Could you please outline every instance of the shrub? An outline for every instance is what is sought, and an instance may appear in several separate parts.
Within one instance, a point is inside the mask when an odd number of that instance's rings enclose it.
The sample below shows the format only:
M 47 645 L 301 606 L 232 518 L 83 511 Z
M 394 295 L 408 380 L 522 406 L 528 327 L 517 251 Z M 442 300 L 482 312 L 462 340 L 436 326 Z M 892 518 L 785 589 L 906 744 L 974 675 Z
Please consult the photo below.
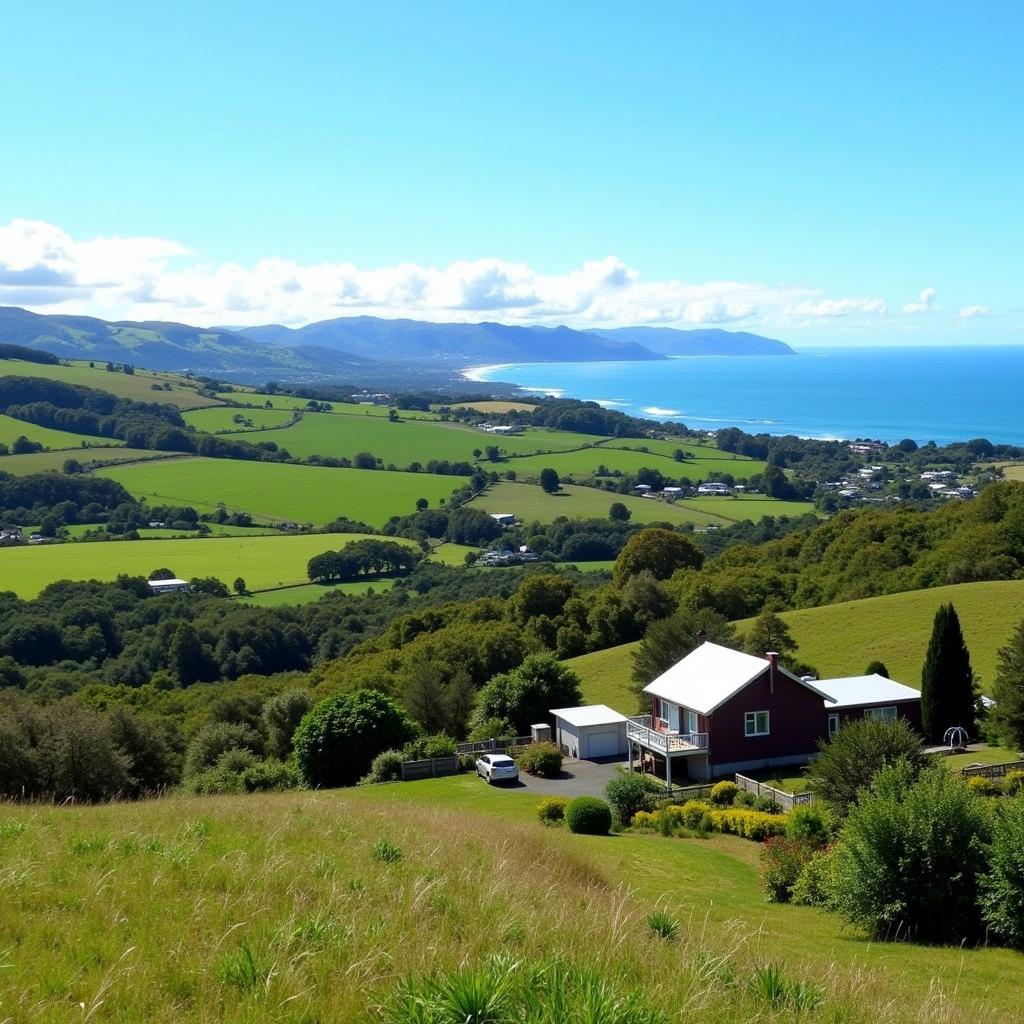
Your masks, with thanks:
M 418 736 L 405 745 L 401 751 L 403 759 L 407 761 L 429 759 L 454 756 L 457 751 L 456 741 L 445 733 Z
M 1003 784 L 1003 792 L 1008 796 L 1015 796 L 1024 789 L 1024 771 L 1016 770 L 1011 770 L 1005 777 Z
M 740 788 L 732 781 L 725 780 L 715 784 L 711 789 L 710 796 L 711 802 L 717 806 L 731 806 L 735 801 Z
M 759 881 L 762 889 L 769 901 L 782 903 L 789 902 L 793 889 L 801 875 L 813 856 L 814 848 L 812 844 L 805 840 L 781 836 L 767 839 L 761 850 Z
M 966 786 L 945 767 L 933 766 L 916 777 L 914 766 L 901 762 L 881 770 L 859 803 L 851 809 L 836 847 L 834 898 L 838 911 L 873 936 L 927 941 L 958 942 L 976 937 L 982 932 L 977 887 L 986 865 L 985 845 L 991 830 L 989 806 L 972 795 Z
M 638 773 L 618 771 L 605 787 L 605 796 L 612 807 L 622 826 L 629 828 L 636 813 L 641 810 L 648 811 L 653 809 L 656 795 L 661 791 L 661 787 L 656 781 Z
M 307 690 L 295 689 L 278 694 L 268 699 L 262 707 L 262 718 L 267 737 L 267 752 L 278 758 L 285 759 L 291 754 L 294 733 L 302 719 L 312 706 L 312 697 Z
M 790 839 L 805 841 L 816 847 L 822 847 L 828 842 L 830 835 L 830 827 L 823 812 L 816 807 L 805 805 L 798 805 L 788 814 L 786 834 Z
M 466 772 L 475 771 L 477 755 L 469 753 L 459 755 L 458 759 L 460 772 Z
M 742 790 L 737 793 L 733 806 L 749 808 L 753 808 L 756 802 L 756 798 L 754 794 L 744 790 Z
M 915 777 L 927 763 L 920 739 L 903 720 L 886 722 L 864 719 L 844 724 L 829 743 L 821 743 L 821 752 L 811 765 L 809 775 L 812 791 L 841 819 L 856 802 L 859 792 L 868 788 L 876 773 L 884 767 L 903 760 Z
M 371 857 L 376 861 L 384 863 L 394 863 L 401 859 L 403 855 L 402 850 L 397 846 L 385 838 L 380 838 L 375 843 L 371 851 Z
M 985 923 L 1004 940 L 1017 948 L 1024 948 L 1024 796 L 1017 796 L 1000 807 L 995 819 L 992 844 L 989 853 L 989 867 L 981 879 L 981 908 Z
M 790 901 L 795 905 L 830 907 L 832 902 L 832 891 L 834 887 L 834 859 L 832 850 L 824 849 L 813 854 L 803 869 L 791 891 Z
M 606 835 L 611 827 L 612 820 L 611 809 L 606 802 L 596 797 L 580 796 L 571 800 L 565 810 L 565 819 L 570 831 L 577 834 L 598 835 Z
M 292 764 L 274 759 L 258 760 L 247 768 L 243 774 L 243 787 L 246 792 L 282 791 L 297 788 L 300 784 L 299 775 Z
M 402 752 L 394 750 L 380 752 L 371 763 L 370 771 L 361 782 L 367 784 L 373 784 L 401 780 L 401 766 L 406 759 Z
M 544 825 L 555 825 L 564 821 L 566 809 L 569 803 L 569 798 L 560 796 L 551 796 L 542 800 L 538 806 L 537 811 L 538 818 Z
M 729 808 L 727 809 L 712 809 L 708 812 L 712 826 L 717 830 L 760 842 L 774 836 L 784 835 L 787 827 L 787 819 L 785 815 L 767 813 L 755 810 Z
M 667 914 L 657 910 L 648 917 L 648 927 L 653 934 L 667 941 L 674 941 L 678 938 L 680 931 L 679 923 Z
M 378 692 L 370 690 L 361 690 L 351 693 L 342 693 L 326 699 L 315 706 L 303 719 L 294 736 L 294 747 L 297 766 L 305 783 L 310 786 L 325 787 L 351 785 L 368 772 L 374 757 L 382 751 L 399 748 L 415 737 L 416 730 L 409 718 L 389 699 Z
M 711 806 L 704 801 L 690 800 L 679 807 L 680 822 L 684 827 L 696 831 L 710 831 L 714 826 L 711 814 Z
M 966 783 L 967 787 L 975 796 L 996 796 L 1001 792 L 1001 788 L 995 780 L 987 778 L 983 776 L 971 776 Z
M 263 747 L 262 741 L 258 734 L 246 725 L 228 722 L 211 722 L 200 729 L 193 738 L 186 752 L 183 769 L 183 777 L 187 779 L 217 765 L 221 756 L 230 751 L 246 750 L 255 755 L 261 754 Z
M 631 827 L 635 829 L 648 829 L 656 827 L 659 818 L 660 812 L 641 811 L 636 811 L 632 818 Z
M 763 795 L 759 795 L 755 797 L 753 805 L 754 810 L 767 814 L 780 814 L 782 810 L 781 805 L 772 797 Z
M 543 742 L 529 745 L 522 750 L 516 760 L 521 769 L 529 774 L 544 777 L 554 777 L 562 770 L 562 755 L 559 749 L 554 743 Z

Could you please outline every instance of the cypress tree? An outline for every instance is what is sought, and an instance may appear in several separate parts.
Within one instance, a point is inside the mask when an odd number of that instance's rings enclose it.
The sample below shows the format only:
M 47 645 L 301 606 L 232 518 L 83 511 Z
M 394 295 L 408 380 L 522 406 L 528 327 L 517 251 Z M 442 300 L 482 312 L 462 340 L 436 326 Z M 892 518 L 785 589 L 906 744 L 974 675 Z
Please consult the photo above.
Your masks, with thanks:
M 947 729 L 954 726 L 961 726 L 972 736 L 975 728 L 975 699 L 970 658 L 955 607 L 950 603 L 941 606 L 936 612 L 922 675 L 921 704 L 923 730 L 928 741 L 940 744 Z

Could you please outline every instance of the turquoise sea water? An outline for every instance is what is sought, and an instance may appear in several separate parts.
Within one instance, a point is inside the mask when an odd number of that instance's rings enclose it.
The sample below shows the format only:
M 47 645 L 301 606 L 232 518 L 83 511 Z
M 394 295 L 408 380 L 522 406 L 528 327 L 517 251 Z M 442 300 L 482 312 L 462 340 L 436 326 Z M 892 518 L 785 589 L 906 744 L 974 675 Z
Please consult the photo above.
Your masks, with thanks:
M 634 415 L 682 421 L 692 428 L 713 430 L 734 425 L 752 433 L 791 434 L 808 437 L 872 438 L 892 442 L 903 438 L 940 443 L 984 437 L 996 443 L 1024 444 L 1024 347 L 991 347 L 804 349 L 797 356 L 693 357 L 647 362 L 543 363 L 504 365 L 471 372 L 474 379 L 511 381 L 527 390 L 597 401 L 608 407 Z

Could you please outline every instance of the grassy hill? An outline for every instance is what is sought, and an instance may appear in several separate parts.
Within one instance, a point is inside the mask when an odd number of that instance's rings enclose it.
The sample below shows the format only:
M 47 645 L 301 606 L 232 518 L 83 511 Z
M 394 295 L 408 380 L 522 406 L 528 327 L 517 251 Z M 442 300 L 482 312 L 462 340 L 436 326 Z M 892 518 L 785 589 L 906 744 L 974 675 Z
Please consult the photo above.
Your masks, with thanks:
M 113 580 L 120 574 L 148 576 L 154 569 L 166 567 L 182 578 L 214 576 L 230 586 L 236 577 L 244 577 L 250 589 L 269 589 L 307 581 L 306 566 L 312 556 L 327 550 L 336 550 L 364 536 L 357 534 L 313 534 L 296 536 L 217 537 L 198 539 L 166 539 L 131 542 L 80 543 L 0 548 L 0 577 L 4 589 L 12 590 L 24 598 L 32 598 L 47 585 L 58 580 Z
M 918 688 L 934 613 L 941 603 L 952 601 L 958 611 L 976 675 L 980 677 L 984 691 L 990 689 L 996 670 L 997 653 L 1024 617 L 1024 581 L 999 581 L 955 585 L 873 598 L 810 609 L 782 613 L 800 647 L 797 656 L 817 669 L 822 678 L 862 674 L 870 660 L 882 659 L 893 678 Z M 574 658 L 565 663 L 582 676 L 585 701 L 606 704 L 625 714 L 636 713 L 636 700 L 629 689 L 634 643 Z M 736 623 L 741 634 L 748 629 L 752 619 Z
M 65 451 L 69 449 L 81 449 L 85 446 L 97 446 L 108 447 L 122 445 L 120 441 L 102 437 L 80 434 L 43 426 L 0 414 L 0 442 L 10 447 L 19 436 L 26 436 L 30 441 L 43 444 L 47 449 L 55 451 Z
M 268 520 L 327 523 L 342 515 L 380 527 L 392 516 L 413 512 L 418 498 L 424 497 L 435 507 L 441 498 L 447 498 L 462 478 L 421 473 L 392 473 L 372 470 L 332 469 L 287 464 L 187 458 L 101 469 L 99 474 L 118 480 L 128 491 L 152 504 L 173 503 L 192 506 L 199 511 L 214 511 L 220 502 L 230 510 L 243 510 Z
M 133 374 L 106 371 L 104 361 L 91 366 L 88 361 L 73 361 L 68 365 L 53 366 L 15 360 L 0 360 L 0 377 L 9 375 L 37 377 L 91 387 L 140 402 L 155 402 L 174 405 L 183 410 L 218 404 L 215 400 L 198 394 L 198 384 L 176 374 L 137 369 Z
M 75 458 L 82 466 L 175 458 L 176 454 L 154 450 L 123 447 L 90 447 L 85 449 L 52 451 L 0 457 L 0 472 L 20 476 L 49 471 L 60 471 L 68 458 Z M 115 445 L 119 443 L 110 439 L 102 439 L 105 443 Z
M 1019 954 L 997 949 L 959 949 L 868 943 L 823 911 L 765 903 L 756 884 L 757 845 L 726 835 L 703 840 L 667 840 L 657 836 L 582 837 L 540 826 L 533 817 L 537 796 L 489 788 L 470 776 L 336 792 L 166 800 L 92 807 L 0 807 L 0 848 L 9 892 L 0 921 L 4 969 L 0 974 L 0 1001 L 12 1021 L 68 1019 L 70 1006 L 82 1020 L 165 1023 L 185 1021 L 399 1023 L 422 1018 L 379 1013 L 411 976 L 478 965 L 498 951 L 525 965 L 571 964 L 594 972 L 605 992 L 634 993 L 643 1009 L 664 1011 L 666 1017 L 564 1014 L 537 1018 L 538 1023 L 711 1019 L 725 1024 L 796 1019 L 771 1007 L 749 982 L 757 965 L 774 962 L 788 979 L 819 985 L 825 1005 L 806 1019 L 857 1024 L 962 1024 L 982 1019 L 1002 1024 L 1017 1019 Z M 646 923 L 656 909 L 680 923 L 679 939 L 666 943 Z M 385 839 L 398 853 L 387 859 L 374 852 Z

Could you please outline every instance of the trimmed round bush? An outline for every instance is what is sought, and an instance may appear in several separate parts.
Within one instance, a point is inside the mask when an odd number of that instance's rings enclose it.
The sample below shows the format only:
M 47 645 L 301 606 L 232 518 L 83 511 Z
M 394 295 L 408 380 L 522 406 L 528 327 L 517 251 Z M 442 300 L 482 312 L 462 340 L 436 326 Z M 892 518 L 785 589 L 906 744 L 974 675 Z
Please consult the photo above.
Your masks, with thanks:
M 562 768 L 562 755 L 559 749 L 554 743 L 545 742 L 528 745 L 515 757 L 520 769 L 532 775 L 543 777 L 552 777 L 558 775 Z
M 611 808 L 606 802 L 596 797 L 580 796 L 570 801 L 565 811 L 565 819 L 570 831 L 577 834 L 598 835 L 607 835 L 612 823 Z
M 740 788 L 732 781 L 725 780 L 715 784 L 712 788 L 710 794 L 710 799 L 712 803 L 718 806 L 730 806 L 734 803 Z
M 351 693 L 336 694 L 315 705 L 303 719 L 295 733 L 293 740 L 296 762 L 303 781 L 308 786 L 325 788 L 353 785 L 368 772 L 375 757 L 384 750 L 399 749 L 415 737 L 417 730 L 405 713 L 392 701 L 377 691 L 362 690 Z
M 553 825 L 561 823 L 565 817 L 566 809 L 569 803 L 569 798 L 560 796 L 551 796 L 542 800 L 538 806 L 537 811 L 538 819 L 544 824 Z
M 369 784 L 389 782 L 401 779 L 401 766 L 406 759 L 401 751 L 387 750 L 379 754 L 373 759 L 369 773 L 361 782 Z

